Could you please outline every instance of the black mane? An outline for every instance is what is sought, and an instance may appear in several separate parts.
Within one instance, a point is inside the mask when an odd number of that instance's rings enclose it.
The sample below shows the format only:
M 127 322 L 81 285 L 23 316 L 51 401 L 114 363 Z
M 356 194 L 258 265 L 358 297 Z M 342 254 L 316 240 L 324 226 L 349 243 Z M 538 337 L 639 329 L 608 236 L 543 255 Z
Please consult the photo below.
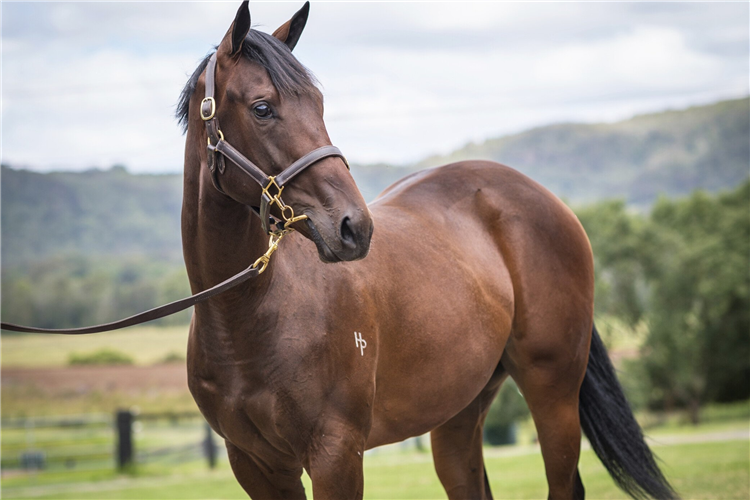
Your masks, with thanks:
M 265 33 L 251 29 L 248 33 L 242 46 L 243 55 L 248 59 L 261 65 L 268 73 L 272 82 L 279 93 L 284 96 L 302 95 L 317 90 L 317 82 L 314 77 L 292 54 L 286 45 L 274 37 Z M 203 60 L 192 74 L 181 93 L 176 109 L 175 116 L 183 129 L 183 133 L 187 131 L 188 124 L 189 104 L 200 76 L 204 71 L 213 52 L 211 52 Z

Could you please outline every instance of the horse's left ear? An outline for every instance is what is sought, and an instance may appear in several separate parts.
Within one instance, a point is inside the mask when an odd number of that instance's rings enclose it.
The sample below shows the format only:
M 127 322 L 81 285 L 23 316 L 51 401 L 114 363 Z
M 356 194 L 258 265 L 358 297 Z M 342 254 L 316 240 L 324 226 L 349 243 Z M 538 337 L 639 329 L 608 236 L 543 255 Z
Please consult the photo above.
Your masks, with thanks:
M 297 43 L 306 24 L 308 18 L 310 5 L 308 0 L 299 11 L 294 14 L 292 18 L 277 29 L 272 35 L 286 44 L 290 50 L 293 50 Z

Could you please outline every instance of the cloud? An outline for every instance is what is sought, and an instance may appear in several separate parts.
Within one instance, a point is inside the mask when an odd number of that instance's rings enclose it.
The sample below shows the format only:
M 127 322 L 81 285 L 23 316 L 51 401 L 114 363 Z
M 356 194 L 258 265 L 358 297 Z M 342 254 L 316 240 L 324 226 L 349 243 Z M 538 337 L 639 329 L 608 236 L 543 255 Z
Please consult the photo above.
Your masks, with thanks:
M 295 53 L 320 78 L 326 95 L 326 118 L 331 138 L 353 161 L 411 162 L 433 152 L 445 152 L 466 142 L 557 121 L 619 120 L 635 113 L 689 105 L 748 93 L 748 3 L 653 4 L 619 3 L 313 3 L 310 20 Z M 180 171 L 184 140 L 172 115 L 180 89 L 202 56 L 218 43 L 232 21 L 237 5 L 228 3 L 59 3 L 3 3 L 2 161 L 44 170 L 55 168 L 79 169 L 123 163 L 135 171 Z M 287 20 L 299 5 L 287 3 L 251 4 L 253 23 L 268 33 Z

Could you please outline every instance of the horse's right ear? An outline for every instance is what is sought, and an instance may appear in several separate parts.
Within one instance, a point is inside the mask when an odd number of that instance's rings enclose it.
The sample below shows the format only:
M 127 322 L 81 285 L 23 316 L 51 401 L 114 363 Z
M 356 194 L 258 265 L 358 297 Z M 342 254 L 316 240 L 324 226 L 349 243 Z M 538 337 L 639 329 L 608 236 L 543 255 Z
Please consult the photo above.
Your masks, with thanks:
M 249 1 L 243 1 L 240 6 L 236 14 L 234 21 L 227 34 L 222 45 L 227 42 L 231 41 L 230 55 L 236 55 L 241 50 L 243 42 L 249 31 L 251 26 L 251 19 L 248 5 Z

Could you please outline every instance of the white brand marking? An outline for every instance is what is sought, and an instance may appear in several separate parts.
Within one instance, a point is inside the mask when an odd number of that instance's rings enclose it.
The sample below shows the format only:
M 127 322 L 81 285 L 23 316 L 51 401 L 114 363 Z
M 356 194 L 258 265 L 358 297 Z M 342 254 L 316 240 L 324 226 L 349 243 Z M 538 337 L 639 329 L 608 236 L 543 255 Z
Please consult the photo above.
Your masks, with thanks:
M 363 351 L 366 346 L 367 346 L 367 342 L 362 338 L 362 334 L 357 332 L 354 332 L 355 340 L 355 346 L 359 348 L 360 348 L 362 357 L 364 355 Z

